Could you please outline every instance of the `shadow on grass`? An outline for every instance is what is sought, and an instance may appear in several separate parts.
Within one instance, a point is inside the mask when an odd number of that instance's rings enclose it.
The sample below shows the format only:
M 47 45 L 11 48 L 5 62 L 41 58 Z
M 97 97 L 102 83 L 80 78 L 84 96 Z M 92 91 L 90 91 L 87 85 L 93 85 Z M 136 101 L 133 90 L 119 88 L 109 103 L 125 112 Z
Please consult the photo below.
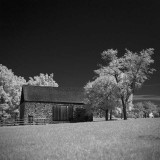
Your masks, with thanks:
M 107 121 L 105 122 L 113 121 L 117 121 L 119 119 L 114 119 L 114 118 L 110 120 L 110 119 L 106 121 L 104 118 L 95 118 L 94 117 L 93 122 L 102 122 Z
M 138 137 L 139 139 L 144 140 L 151 140 L 160 141 L 160 137 L 151 135 L 142 135 Z

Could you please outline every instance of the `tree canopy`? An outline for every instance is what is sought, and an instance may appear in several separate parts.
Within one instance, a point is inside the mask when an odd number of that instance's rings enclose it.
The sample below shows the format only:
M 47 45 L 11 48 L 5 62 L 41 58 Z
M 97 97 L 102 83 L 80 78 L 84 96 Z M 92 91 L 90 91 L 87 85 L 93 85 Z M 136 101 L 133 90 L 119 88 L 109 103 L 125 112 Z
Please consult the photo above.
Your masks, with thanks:
M 101 65 L 99 69 L 95 70 L 95 72 L 97 75 L 97 77 L 110 77 L 115 82 L 118 89 L 119 98 L 120 98 L 122 106 L 124 118 L 126 121 L 127 117 L 126 110 L 130 103 L 131 99 L 130 97 L 134 94 L 136 89 L 140 88 L 143 84 L 155 70 L 151 68 L 151 64 L 155 62 L 154 61 L 151 56 L 154 54 L 154 49 L 150 48 L 150 49 L 143 50 L 138 53 L 139 52 L 133 52 L 127 49 L 125 51 L 124 55 L 120 57 L 118 57 L 118 52 L 117 50 L 109 49 L 101 54 L 103 61 L 104 59 L 105 65 Z
M 39 76 L 35 76 L 32 78 L 33 77 L 29 77 L 29 80 L 27 84 L 31 85 L 40 86 L 47 86 L 58 87 L 58 85 L 54 80 L 53 78 L 54 74 L 53 73 L 49 75 L 47 74 L 40 73 L 40 75 Z
M 92 109 L 96 110 L 100 109 L 104 111 L 107 111 L 106 114 L 108 114 L 108 109 L 109 110 L 111 110 L 115 108 L 119 102 L 117 100 L 117 87 L 114 81 L 115 80 L 110 77 L 102 76 L 101 77 L 97 77 L 94 81 L 90 82 L 88 82 L 84 88 L 85 88 L 86 98 L 87 102 L 91 105 Z M 106 119 L 107 121 L 107 118 Z
M 1 108 L 5 109 L 4 110 L 7 108 L 13 108 L 19 104 L 21 92 L 21 88 L 23 84 L 26 84 L 26 80 L 23 77 L 14 75 L 14 71 L 13 73 L 12 70 L 8 69 L 7 67 L 0 64 L 0 102 Z M 9 107 L 6 107 L 7 106 Z

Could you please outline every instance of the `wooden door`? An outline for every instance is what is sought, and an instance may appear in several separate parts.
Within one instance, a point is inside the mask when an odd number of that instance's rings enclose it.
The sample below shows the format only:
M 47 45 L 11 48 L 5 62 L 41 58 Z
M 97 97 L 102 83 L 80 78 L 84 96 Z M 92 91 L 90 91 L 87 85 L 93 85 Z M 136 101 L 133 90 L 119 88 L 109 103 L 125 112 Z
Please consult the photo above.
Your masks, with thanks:
M 73 111 L 71 106 L 63 105 L 57 105 L 53 107 L 53 121 L 69 121 L 73 114 Z

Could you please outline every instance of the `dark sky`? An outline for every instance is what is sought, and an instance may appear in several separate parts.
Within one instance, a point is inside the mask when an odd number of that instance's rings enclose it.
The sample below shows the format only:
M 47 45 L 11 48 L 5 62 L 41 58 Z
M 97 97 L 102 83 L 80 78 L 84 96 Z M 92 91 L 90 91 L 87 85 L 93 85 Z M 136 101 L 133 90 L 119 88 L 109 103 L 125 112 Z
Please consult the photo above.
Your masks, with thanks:
M 119 49 L 120 55 L 124 54 L 125 48 L 127 48 L 133 51 L 139 51 L 148 48 L 155 48 L 155 54 L 153 58 L 156 60 L 154 66 L 157 70 L 150 80 L 147 81 L 145 85 L 151 85 L 148 90 L 143 89 L 139 93 L 143 94 L 160 95 L 160 61 L 159 63 L 160 57 L 160 4 L 158 1 L 132 0 L 121 1 L 93 0 L 54 0 L 50 1 L 28 0 L 15 1 L 1 0 L 0 3 L 0 63 L 13 70 L 16 75 L 25 77 L 27 79 L 41 73 L 54 73 L 54 78 L 59 85 L 60 86 L 68 86 L 83 87 L 88 81 L 92 79 L 94 75 L 93 70 L 98 68 L 97 64 L 102 63 L 100 54 L 103 50 L 112 49 Z

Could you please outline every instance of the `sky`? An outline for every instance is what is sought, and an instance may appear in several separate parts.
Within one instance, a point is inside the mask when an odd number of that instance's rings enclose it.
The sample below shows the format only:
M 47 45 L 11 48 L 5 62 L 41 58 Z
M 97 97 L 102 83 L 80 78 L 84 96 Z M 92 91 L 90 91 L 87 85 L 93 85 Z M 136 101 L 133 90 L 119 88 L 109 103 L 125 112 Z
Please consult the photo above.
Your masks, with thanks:
M 101 56 L 100 54 L 105 50 L 113 48 L 119 51 L 118 56 L 122 56 L 125 52 L 125 48 L 135 52 L 138 52 L 144 49 L 151 48 L 155 48 L 155 54 L 152 56 L 155 61 L 153 67 L 157 70 L 145 84 L 142 89 L 138 90 L 135 97 L 136 100 L 154 100 L 158 103 L 160 103 L 160 52 L 160 9 L 160 2 L 156 1 L 134 0 L 119 1 L 109 0 L 56 0 L 52 1 L 26 0 L 13 1 L 5 0 L 0 0 L 0 64 L 2 64 L 13 70 L 14 73 L 19 76 L 23 76 L 27 81 L 29 77 L 37 76 L 40 73 L 54 73 L 54 79 L 60 86 L 71 87 L 83 87 L 88 81 L 92 81 L 95 75 L 93 71 L 99 68 L 98 65 L 102 63 Z

